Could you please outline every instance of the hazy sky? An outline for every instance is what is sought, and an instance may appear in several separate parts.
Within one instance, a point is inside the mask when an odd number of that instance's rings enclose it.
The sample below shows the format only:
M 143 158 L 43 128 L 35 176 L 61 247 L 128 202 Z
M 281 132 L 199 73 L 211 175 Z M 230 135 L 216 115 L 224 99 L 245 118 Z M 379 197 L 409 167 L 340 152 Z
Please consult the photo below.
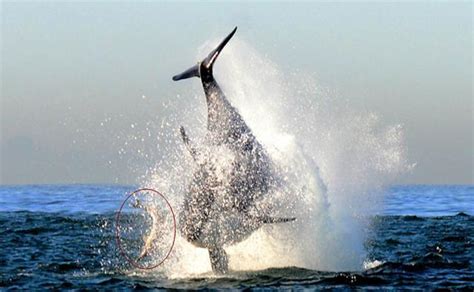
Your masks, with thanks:
M 154 163 L 152 157 L 140 167 L 132 167 L 134 155 L 120 154 L 124 139 L 134 133 L 133 122 L 142 130 L 148 122 L 159 123 L 160 117 L 178 108 L 163 108 L 164 104 L 175 98 L 181 88 L 173 84 L 170 77 L 191 65 L 199 46 L 209 39 L 224 36 L 235 26 L 239 26 L 238 35 L 285 70 L 296 70 L 315 74 L 322 85 L 337 92 L 337 97 L 349 100 L 352 105 L 378 113 L 385 124 L 404 124 L 409 160 L 417 163 L 417 168 L 402 178 L 401 183 L 473 183 L 473 95 L 472 34 L 473 6 L 469 1 L 456 3 L 403 2 L 399 3 L 240 3 L 218 4 L 214 3 L 102 2 L 1 2 L 1 167 L 0 180 L 2 184 L 45 183 L 132 183 L 139 173 Z

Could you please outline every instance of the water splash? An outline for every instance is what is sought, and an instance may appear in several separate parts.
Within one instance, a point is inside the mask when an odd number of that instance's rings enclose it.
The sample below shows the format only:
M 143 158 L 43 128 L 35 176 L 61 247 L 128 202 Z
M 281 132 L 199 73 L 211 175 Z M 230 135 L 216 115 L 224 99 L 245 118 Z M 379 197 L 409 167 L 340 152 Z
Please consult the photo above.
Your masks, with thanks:
M 309 75 L 282 72 L 273 62 L 262 56 L 245 42 L 235 39 L 223 52 L 216 65 L 215 75 L 231 103 L 238 109 L 257 138 L 266 149 L 279 168 L 283 183 L 279 190 L 268 195 L 264 201 L 280 216 L 297 216 L 297 221 L 284 224 L 267 225 L 257 231 L 245 241 L 227 248 L 231 270 L 254 270 L 272 267 L 294 266 L 320 270 L 361 270 L 365 259 L 364 246 L 366 220 L 370 214 L 378 209 L 384 187 L 410 168 L 403 143 L 403 128 L 399 125 L 383 126 L 376 114 L 352 109 L 350 103 L 332 99 L 330 91 L 320 87 Z M 180 205 L 192 172 L 192 159 L 178 140 L 178 124 L 184 124 L 194 142 L 202 144 L 206 125 L 206 115 L 205 98 L 197 78 L 188 94 L 181 94 L 187 101 L 168 125 L 174 127 L 176 131 L 163 130 L 158 134 L 168 141 L 165 155 L 149 173 L 143 184 L 156 188 L 165 194 L 177 209 Z M 187 277 L 199 274 L 209 274 L 211 269 L 207 250 L 194 247 L 178 236 L 172 256 L 159 271 L 170 277 Z M 218 41 L 205 44 L 201 49 L 196 60 L 201 59 Z

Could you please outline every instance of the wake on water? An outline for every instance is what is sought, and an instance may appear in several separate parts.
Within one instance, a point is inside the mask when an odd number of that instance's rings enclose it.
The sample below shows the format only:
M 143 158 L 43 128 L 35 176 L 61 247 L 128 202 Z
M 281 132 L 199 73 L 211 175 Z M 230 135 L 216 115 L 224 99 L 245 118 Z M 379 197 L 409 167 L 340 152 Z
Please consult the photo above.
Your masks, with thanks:
M 280 224 L 267 224 L 255 232 L 245 241 L 226 248 L 231 270 L 258 270 L 273 267 L 284 267 L 293 266 L 317 270 L 334 271 L 363 270 L 365 257 L 364 244 L 368 217 L 378 209 L 382 199 L 382 189 L 409 168 L 403 143 L 403 131 L 400 125 L 382 126 L 376 114 L 353 110 L 348 103 L 342 104 L 331 97 L 329 91 L 323 89 L 309 76 L 302 74 L 289 74 L 278 69 L 277 65 L 261 55 L 246 43 L 236 38 L 224 50 L 215 67 L 215 76 L 232 105 L 236 107 L 277 166 L 281 175 L 282 185 L 278 190 L 268 194 L 261 203 L 271 208 L 273 216 L 298 218 L 295 222 Z M 192 171 L 194 162 L 180 141 L 179 128 L 170 125 L 185 125 L 189 137 L 202 146 L 206 127 L 207 115 L 204 95 L 197 78 L 191 89 L 171 101 L 178 110 L 160 125 L 158 134 L 162 143 L 166 143 L 162 157 L 143 179 L 142 185 L 156 189 L 165 194 L 178 214 Z M 153 272 L 172 278 L 188 277 L 212 273 L 207 249 L 196 248 L 178 235 L 171 257 Z M 199 60 L 215 47 L 218 40 L 202 45 L 195 60 Z

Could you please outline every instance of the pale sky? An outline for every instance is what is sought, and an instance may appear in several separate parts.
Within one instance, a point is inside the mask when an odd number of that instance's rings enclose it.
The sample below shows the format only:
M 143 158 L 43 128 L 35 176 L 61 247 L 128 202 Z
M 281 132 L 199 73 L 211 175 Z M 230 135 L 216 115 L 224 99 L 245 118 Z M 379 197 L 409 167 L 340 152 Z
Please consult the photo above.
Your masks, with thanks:
M 385 124 L 404 124 L 409 160 L 417 164 L 414 170 L 400 179 L 400 183 L 437 184 L 473 184 L 473 94 L 472 35 L 473 7 L 471 2 L 333 3 L 235 3 L 220 4 L 212 3 L 108 2 L 1 2 L 1 164 L 0 183 L 5 184 L 69 183 L 131 183 L 153 163 L 155 153 L 137 168 L 133 155 L 120 154 L 124 137 L 132 135 L 136 130 L 131 124 L 142 128 L 148 123 L 159 124 L 163 115 L 180 109 L 163 107 L 183 89 L 171 81 L 171 76 L 191 66 L 198 49 L 206 40 L 224 36 L 235 26 L 239 27 L 237 35 L 284 70 L 296 70 L 316 75 L 321 85 L 337 92 L 337 97 L 349 100 L 352 105 L 378 113 Z M 149 151 L 160 152 L 151 145 Z M 144 131 L 135 134 L 140 138 Z

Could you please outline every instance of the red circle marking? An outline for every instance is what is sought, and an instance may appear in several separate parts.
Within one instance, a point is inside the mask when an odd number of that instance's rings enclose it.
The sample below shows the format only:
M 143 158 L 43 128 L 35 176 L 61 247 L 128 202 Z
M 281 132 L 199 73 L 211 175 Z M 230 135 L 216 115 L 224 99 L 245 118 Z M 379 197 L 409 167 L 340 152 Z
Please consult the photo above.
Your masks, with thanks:
M 117 213 L 116 220 L 116 241 L 119 248 L 120 252 L 127 260 L 130 263 L 135 267 L 141 269 L 150 270 L 155 268 L 162 264 L 170 255 L 175 243 L 176 235 L 176 221 L 175 214 L 171 205 L 164 195 L 157 191 L 153 189 L 149 188 L 142 188 L 137 190 L 136 190 L 128 195 L 127 197 L 122 203 Z M 124 206 L 128 199 L 137 193 L 141 192 L 143 191 L 148 191 L 158 195 L 163 199 L 164 199 L 167 205 L 171 212 L 173 220 L 173 238 L 171 246 L 168 252 L 164 258 L 160 262 L 153 266 L 146 267 L 139 264 L 134 260 L 130 258 L 124 250 L 121 244 L 121 240 L 119 232 L 119 222 L 122 210 Z

